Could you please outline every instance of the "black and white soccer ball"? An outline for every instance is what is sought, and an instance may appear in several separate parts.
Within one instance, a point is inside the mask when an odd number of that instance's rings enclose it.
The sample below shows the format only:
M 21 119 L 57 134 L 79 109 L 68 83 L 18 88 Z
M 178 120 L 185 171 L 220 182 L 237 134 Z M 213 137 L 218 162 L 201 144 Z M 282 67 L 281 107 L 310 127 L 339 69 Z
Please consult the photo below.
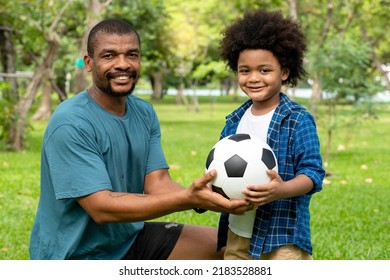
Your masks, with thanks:
M 266 142 L 250 134 L 235 134 L 224 138 L 216 143 L 209 153 L 206 163 L 206 172 L 215 169 L 218 173 L 211 183 L 213 191 L 217 192 L 230 199 L 240 199 L 244 197 L 242 191 L 249 185 L 261 185 L 270 182 L 270 178 L 265 170 L 273 170 L 278 171 L 277 160 L 272 150 Z

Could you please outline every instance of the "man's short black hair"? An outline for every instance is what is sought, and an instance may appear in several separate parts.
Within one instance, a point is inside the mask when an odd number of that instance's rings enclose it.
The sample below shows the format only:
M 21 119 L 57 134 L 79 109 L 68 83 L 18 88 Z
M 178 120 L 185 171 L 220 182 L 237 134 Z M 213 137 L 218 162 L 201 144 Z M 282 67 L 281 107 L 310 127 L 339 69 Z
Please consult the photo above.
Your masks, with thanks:
M 226 61 L 230 69 L 237 73 L 237 66 L 239 54 L 244 50 L 249 49 L 264 49 L 272 52 L 279 62 L 283 69 L 289 69 L 289 78 L 282 83 L 287 85 L 296 86 L 299 79 L 303 77 L 306 73 L 303 66 L 304 53 L 306 50 L 306 41 L 298 23 L 290 19 L 284 18 L 280 12 L 268 12 L 264 10 L 260 10 L 253 12 L 248 12 L 244 14 L 243 18 L 238 19 L 224 30 L 220 48 L 221 54 L 221 58 Z
M 107 19 L 100 22 L 93 27 L 90 32 L 88 38 L 87 45 L 87 49 L 88 55 L 93 56 L 95 47 L 97 42 L 96 38 L 97 38 L 100 33 L 112 34 L 123 35 L 135 34 L 137 37 L 140 45 L 140 39 L 139 35 L 133 27 L 128 23 L 124 21 L 116 19 Z

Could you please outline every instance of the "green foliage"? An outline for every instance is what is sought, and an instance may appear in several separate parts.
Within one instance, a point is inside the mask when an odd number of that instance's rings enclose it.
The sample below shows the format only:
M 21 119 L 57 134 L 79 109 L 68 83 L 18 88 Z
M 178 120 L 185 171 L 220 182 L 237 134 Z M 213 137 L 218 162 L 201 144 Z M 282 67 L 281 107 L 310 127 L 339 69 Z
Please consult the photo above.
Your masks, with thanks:
M 219 45 L 222 30 L 235 19 L 242 16 L 244 12 L 262 8 L 269 10 L 279 10 L 286 16 L 290 15 L 289 1 L 271 0 L 239 0 L 229 1 L 209 0 L 199 5 L 198 1 L 182 0 L 164 0 L 136 1 L 114 0 L 105 9 L 104 17 L 125 19 L 131 22 L 139 32 L 142 40 L 142 77 L 149 78 L 156 73 L 161 74 L 165 80 L 163 86 L 177 87 L 183 79 L 187 85 L 201 84 L 227 78 L 234 79 L 222 65 L 219 59 Z M 302 25 L 309 47 L 307 58 L 308 78 L 319 76 L 325 91 L 337 92 L 339 98 L 352 97 L 355 101 L 369 97 L 380 90 L 377 80 L 380 75 L 371 62 L 372 53 L 376 54 L 383 64 L 387 64 L 390 58 L 389 38 L 383 30 L 387 30 L 390 3 L 386 0 L 362 1 L 358 0 L 346 1 L 332 1 L 333 8 L 330 12 L 322 0 L 303 0 L 297 2 L 298 21 Z M 85 6 L 90 0 L 59 1 L 45 0 L 38 1 L 30 0 L 20 0 L 12 1 L 0 0 L 0 24 L 12 28 L 16 50 L 16 67 L 18 71 L 34 71 L 37 64 L 41 62 L 47 46 L 45 42 L 51 23 L 62 7 L 69 1 L 70 5 L 63 15 L 56 31 L 62 41 L 54 67 L 54 77 L 62 90 L 65 86 L 66 73 L 75 73 L 75 60 L 79 57 L 82 35 L 87 31 Z M 363 24 L 371 41 L 370 45 L 363 39 L 361 29 Z
M 210 81 L 214 79 L 215 80 L 219 80 L 224 79 L 230 76 L 231 72 L 229 71 L 224 63 L 220 61 L 216 62 L 217 61 L 211 61 L 210 63 L 204 64 L 199 65 L 192 73 L 192 77 L 198 79 L 203 80 L 201 79 L 206 79 Z
M 8 142 L 10 135 L 10 128 L 14 123 L 15 117 L 15 101 L 9 98 L 5 93 L 9 88 L 9 83 L 0 81 L 0 150 L 7 150 L 10 148 Z
M 140 35 L 142 44 L 141 44 L 143 67 L 143 72 L 147 76 L 150 72 L 161 70 L 161 67 L 165 65 L 165 67 L 169 65 L 167 58 L 169 55 L 169 47 L 172 34 L 167 29 L 169 15 L 168 15 L 163 1 L 154 0 L 148 1 L 136 1 L 116 0 L 108 8 L 106 12 L 106 17 L 123 19 L 131 23 Z
M 37 64 L 41 63 L 44 54 L 47 48 L 46 37 L 49 33 L 50 27 L 55 17 L 67 1 L 63 0 L 57 1 L 53 1 L 45 0 L 41 1 L 25 0 L 19 0 L 15 1 L 3 1 L 1 13 L 2 17 L 0 23 L 10 27 L 14 30 L 14 42 L 17 52 L 16 59 L 16 67 L 18 71 L 34 71 Z M 56 31 L 60 38 L 61 42 L 61 46 L 59 50 L 58 57 L 54 64 L 54 71 L 57 83 L 62 89 L 64 86 L 66 73 L 74 71 L 74 62 L 78 54 L 82 36 L 85 31 L 85 14 L 83 1 L 78 0 L 76 1 L 71 1 L 70 7 L 66 10 Z
M 311 70 L 319 74 L 321 82 L 322 89 L 330 95 L 328 97 L 339 99 L 352 98 L 357 101 L 361 98 L 367 98 L 372 96 L 383 89 L 370 68 L 370 53 L 369 48 L 366 44 L 354 41 L 354 38 L 344 36 L 336 36 L 331 40 L 326 41 L 324 46 L 321 49 L 313 47 L 308 55 L 316 59 Z
M 373 0 L 371 1 L 361 1 L 361 7 L 358 11 L 359 22 L 365 26 L 367 30 L 369 38 L 372 38 L 376 45 L 374 50 L 381 59 L 382 60 L 388 62 L 390 59 L 390 39 L 384 31 L 388 29 L 389 16 L 390 12 L 390 0 Z

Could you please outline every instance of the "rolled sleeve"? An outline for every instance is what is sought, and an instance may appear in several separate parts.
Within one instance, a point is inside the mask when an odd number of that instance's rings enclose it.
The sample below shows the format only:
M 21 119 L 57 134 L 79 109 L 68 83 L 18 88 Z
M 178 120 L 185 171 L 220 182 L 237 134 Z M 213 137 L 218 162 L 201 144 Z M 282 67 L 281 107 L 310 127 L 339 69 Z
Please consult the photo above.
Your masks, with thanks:
M 320 153 L 320 144 L 314 120 L 310 114 L 304 114 L 298 125 L 296 129 L 296 148 L 297 154 L 295 158 L 296 174 L 297 175 L 303 174 L 307 176 L 312 180 L 314 184 L 313 189 L 307 194 L 313 194 L 313 193 L 321 191 L 322 187 L 322 181 L 324 177 L 325 172 L 322 165 L 322 159 Z

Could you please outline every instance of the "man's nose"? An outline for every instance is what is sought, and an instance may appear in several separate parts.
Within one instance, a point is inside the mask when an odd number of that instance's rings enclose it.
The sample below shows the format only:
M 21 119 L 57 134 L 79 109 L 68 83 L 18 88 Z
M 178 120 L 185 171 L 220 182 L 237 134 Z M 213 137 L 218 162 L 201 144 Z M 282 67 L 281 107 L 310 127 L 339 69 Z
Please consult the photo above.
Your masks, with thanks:
M 131 67 L 131 64 L 129 60 L 126 56 L 127 55 L 119 55 L 116 62 L 116 68 L 123 69 L 127 69 Z

